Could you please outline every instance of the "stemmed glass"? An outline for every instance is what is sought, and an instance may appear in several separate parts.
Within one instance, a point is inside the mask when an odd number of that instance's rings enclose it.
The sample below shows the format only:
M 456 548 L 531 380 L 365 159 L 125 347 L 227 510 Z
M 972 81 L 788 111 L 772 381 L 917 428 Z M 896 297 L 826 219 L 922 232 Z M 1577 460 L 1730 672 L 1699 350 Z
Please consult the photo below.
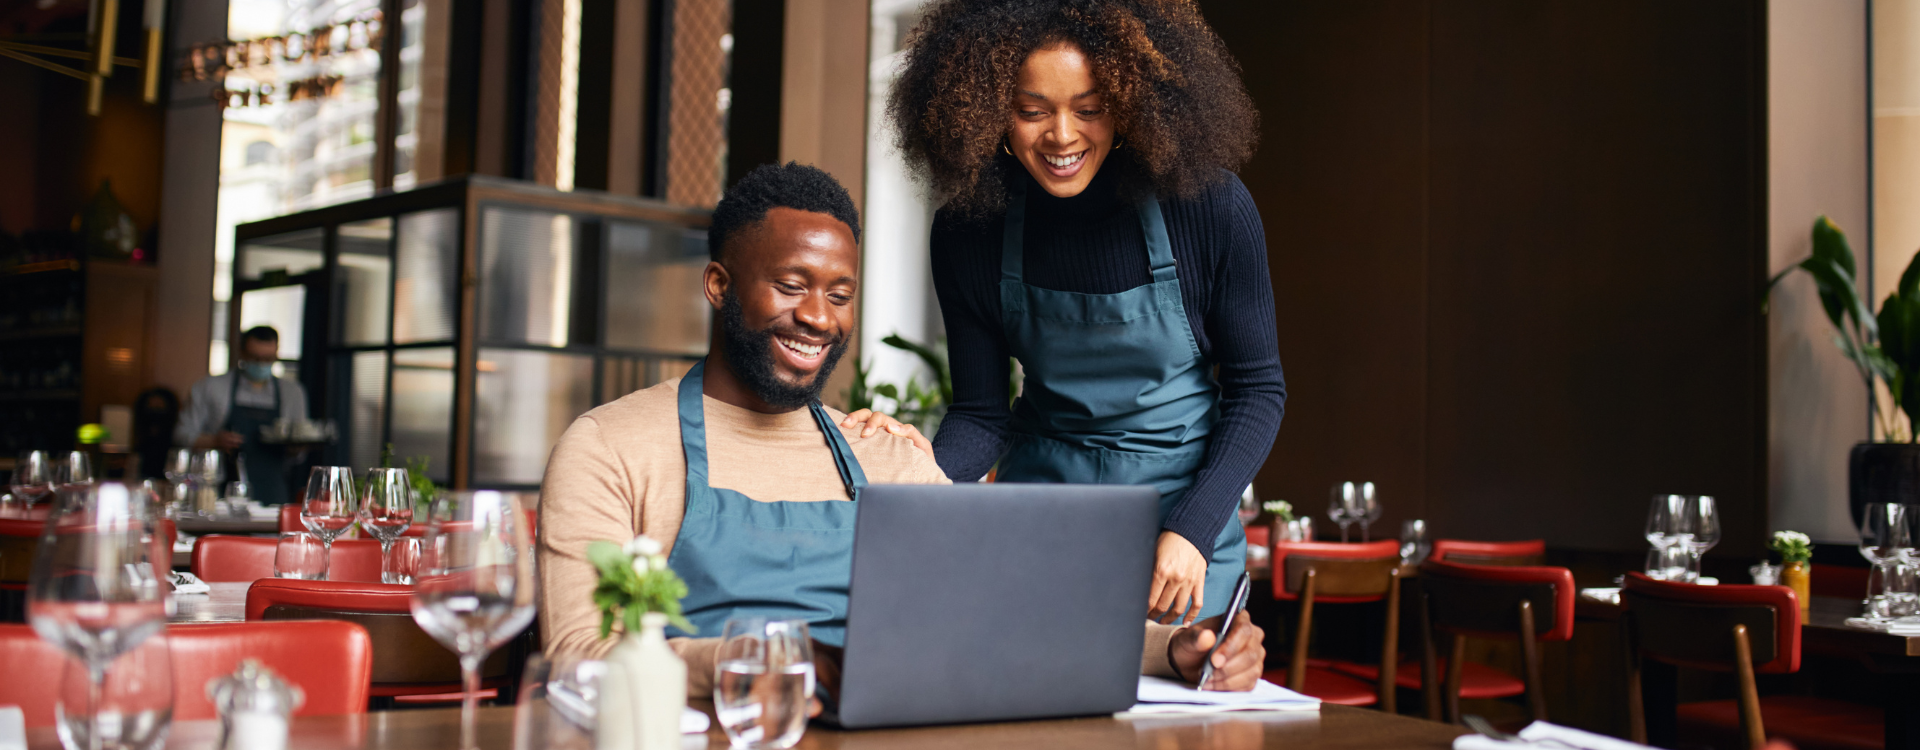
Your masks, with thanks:
M 304 526 L 321 539 L 330 552 L 333 541 L 345 533 L 357 521 L 358 497 L 354 488 L 351 468 L 338 466 L 318 466 L 313 468 L 301 506 L 300 518 Z
M 1689 561 L 1693 568 L 1694 579 L 1699 577 L 1702 556 L 1721 540 L 1721 526 L 1715 499 L 1711 496 L 1702 495 L 1687 498 L 1684 508 L 1685 531 L 1689 534 L 1683 542 L 1691 553 Z
M 78 659 L 86 669 L 85 744 L 100 748 L 108 733 L 121 738 L 129 728 L 125 715 L 103 722 L 101 709 L 110 664 L 165 628 L 165 590 L 159 577 L 170 566 L 171 551 L 156 530 L 156 518 L 145 494 L 120 483 L 65 486 L 56 492 L 55 504 L 37 549 L 29 580 L 28 618 L 38 635 Z
M 412 615 L 422 629 L 458 656 L 462 668 L 463 688 L 461 748 L 475 748 L 475 715 L 480 667 L 487 655 L 528 626 L 535 614 L 537 581 L 531 537 L 519 499 L 512 493 L 493 491 L 461 491 L 442 494 L 431 503 L 411 604 Z
M 217 449 L 207 449 L 191 454 L 187 476 L 190 489 L 188 494 L 192 498 L 190 505 L 195 512 L 204 516 L 213 516 L 214 503 L 217 499 L 217 492 L 223 473 L 223 456 Z
M 1383 513 L 1383 509 L 1377 498 L 1374 482 L 1369 481 L 1361 484 L 1353 504 L 1349 506 L 1349 515 L 1362 524 L 1362 543 L 1369 542 L 1370 525 L 1379 519 Z
M 381 542 L 382 582 L 390 584 L 412 583 L 400 571 L 393 569 L 392 550 L 395 540 L 411 525 L 415 510 L 409 474 L 405 468 L 375 468 L 369 470 L 358 518 L 363 527 Z
M 1334 486 L 1329 504 L 1328 518 L 1339 526 L 1341 531 L 1341 542 L 1348 542 L 1348 527 L 1359 519 L 1356 513 L 1357 489 L 1354 483 L 1349 481 Z
M 1400 554 L 1403 564 L 1418 564 L 1425 561 L 1431 554 L 1431 545 L 1424 520 L 1418 519 L 1403 520 L 1400 542 Z
M 791 748 L 804 734 L 807 706 L 815 687 L 815 672 L 808 626 L 804 620 L 770 620 L 760 617 L 730 618 L 724 627 L 716 661 L 714 691 L 715 713 L 734 748 Z
M 170 486 L 168 500 L 176 505 L 176 511 L 188 509 L 186 505 L 192 489 L 191 483 L 193 476 L 194 451 L 189 448 L 173 448 L 168 451 L 163 473 Z
M 29 450 L 19 454 L 9 483 L 13 495 L 30 505 L 40 502 L 53 492 L 56 472 L 55 462 L 47 451 Z
M 1876 587 L 1870 579 L 1864 615 L 1869 619 L 1885 619 L 1891 616 L 1892 597 L 1888 596 L 1897 573 L 1894 567 L 1900 559 L 1900 550 L 1908 546 L 1906 513 L 1907 506 L 1896 503 L 1867 503 L 1859 530 L 1861 540 L 1859 548 L 1863 557 L 1873 565 L 1872 576 L 1877 576 L 1881 582 Z
M 80 486 L 92 484 L 95 480 L 91 463 L 90 455 L 86 451 L 69 451 L 67 462 L 57 466 L 56 477 L 56 484 L 63 486 Z

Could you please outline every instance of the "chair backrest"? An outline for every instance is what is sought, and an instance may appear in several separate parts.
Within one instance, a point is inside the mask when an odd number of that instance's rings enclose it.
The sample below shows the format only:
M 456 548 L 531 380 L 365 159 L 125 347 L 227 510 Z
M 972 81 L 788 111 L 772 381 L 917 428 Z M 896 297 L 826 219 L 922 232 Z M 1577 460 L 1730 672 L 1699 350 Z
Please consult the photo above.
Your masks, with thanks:
M 1386 595 L 1391 584 L 1389 573 L 1400 565 L 1399 544 L 1392 539 L 1365 543 L 1297 542 L 1277 542 L 1273 544 L 1272 567 L 1273 590 L 1275 599 L 1290 600 L 1299 598 L 1308 568 L 1316 571 L 1315 599 L 1321 602 L 1335 603 L 1377 601 Z
M 247 582 L 274 577 L 274 563 L 278 542 L 278 538 L 219 535 L 207 535 L 196 540 L 191 557 L 191 569 L 195 576 L 210 582 Z M 328 574 L 331 581 L 379 582 L 381 578 L 380 544 L 376 539 L 339 539 L 334 542 L 329 557 Z
M 1271 526 L 1263 524 L 1255 524 L 1244 527 L 1247 543 L 1250 547 L 1261 546 L 1269 546 L 1271 538 Z
M 372 647 L 367 631 L 351 622 L 290 622 L 177 624 L 166 628 L 174 686 L 173 720 L 211 719 L 218 716 L 206 692 L 207 681 L 233 672 L 242 658 L 253 658 L 303 690 L 306 699 L 296 716 L 365 713 L 369 693 Z M 0 661 L 10 674 L 29 678 L 0 681 L 0 704 L 20 705 L 28 727 L 54 725 L 61 680 L 70 658 L 25 625 L 0 625 Z
M 1569 641 L 1574 627 L 1576 590 L 1571 571 L 1565 568 L 1470 565 L 1431 560 L 1421 565 L 1419 583 L 1428 598 L 1430 623 L 1435 631 L 1475 637 L 1513 639 L 1521 636 L 1518 613 L 1520 601 L 1530 602 L 1537 641 Z
M 44 520 L 0 519 L 0 588 L 23 589 L 28 579 L 33 559 L 41 535 L 45 528 Z
M 1800 659 L 1800 612 L 1795 592 L 1784 586 L 1732 585 L 1707 586 L 1654 580 L 1638 572 L 1628 572 L 1623 585 L 1622 602 L 1633 643 L 1642 656 L 1677 665 L 1716 671 L 1735 670 L 1734 625 L 1745 625 L 1750 644 L 1755 673 L 1788 673 L 1797 671 Z
M 1463 564 L 1482 565 L 1536 566 L 1544 562 L 1545 544 L 1543 539 L 1507 542 L 1489 542 L 1446 539 L 1439 539 L 1434 542 L 1430 559 Z
M 421 630 L 411 615 L 411 586 L 375 583 L 270 579 L 256 581 L 249 589 L 246 600 L 247 621 L 316 619 L 341 620 L 357 623 L 370 634 L 373 644 L 372 683 L 457 683 L 461 678 L 458 660 L 452 652 Z M 480 670 L 482 679 L 507 675 L 510 661 L 506 648 L 494 650 Z

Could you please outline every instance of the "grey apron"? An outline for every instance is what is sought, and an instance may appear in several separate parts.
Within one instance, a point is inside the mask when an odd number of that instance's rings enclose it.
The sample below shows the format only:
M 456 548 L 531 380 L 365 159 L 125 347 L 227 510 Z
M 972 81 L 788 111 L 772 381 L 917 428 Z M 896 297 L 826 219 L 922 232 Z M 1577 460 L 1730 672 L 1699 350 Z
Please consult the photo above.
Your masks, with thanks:
M 242 435 L 241 447 L 235 452 L 244 465 L 252 500 L 265 505 L 281 505 L 289 502 L 287 483 L 287 457 L 285 447 L 263 444 L 260 439 L 261 428 L 270 425 L 280 417 L 281 401 L 281 386 L 277 377 L 269 377 L 273 395 L 272 407 L 243 406 L 237 403 L 238 386 L 244 374 L 233 372 L 229 396 L 229 412 L 222 430 Z

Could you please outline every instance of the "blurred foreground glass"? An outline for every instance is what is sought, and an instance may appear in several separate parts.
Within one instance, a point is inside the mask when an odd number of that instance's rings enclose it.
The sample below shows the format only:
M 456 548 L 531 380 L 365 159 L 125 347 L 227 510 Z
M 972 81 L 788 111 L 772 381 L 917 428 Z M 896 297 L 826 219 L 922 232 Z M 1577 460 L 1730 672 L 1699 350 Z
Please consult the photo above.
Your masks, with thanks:
M 382 583 L 411 585 L 415 582 L 424 541 L 419 537 L 403 537 L 397 539 L 382 552 Z
M 61 704 L 68 710 L 80 709 L 62 724 L 79 723 L 86 739 L 122 735 L 128 716 L 104 711 L 110 667 L 164 628 L 166 617 L 166 592 L 158 576 L 170 568 L 171 552 L 164 539 L 155 533 L 157 520 L 144 493 L 120 483 L 71 485 L 59 490 L 35 555 L 28 586 L 28 619 L 39 636 L 76 658 L 85 671 L 84 685 L 62 689 L 62 695 L 77 694 L 85 697 Z
M 560 655 L 552 658 L 536 653 L 528 658 L 523 669 L 514 711 L 513 750 L 591 750 L 594 746 L 598 680 L 604 669 L 603 662 L 582 659 L 576 656 Z
M 431 504 L 411 605 L 412 616 L 422 629 L 458 656 L 462 668 L 463 688 L 461 748 L 475 748 L 475 712 L 481 663 L 487 655 L 526 628 L 535 615 L 537 580 L 532 542 L 522 504 L 515 493 L 492 491 L 457 491 L 440 494 Z
M 330 548 L 316 536 L 308 532 L 290 531 L 281 534 L 277 545 L 274 566 L 274 577 L 301 580 L 326 580 L 330 564 Z
M 75 450 L 68 452 L 66 463 L 56 466 L 55 485 L 87 485 L 96 481 L 92 465 L 91 456 L 88 452 Z
M 803 620 L 769 620 L 763 617 L 731 618 L 724 627 L 716 665 L 713 699 L 720 723 L 734 748 L 791 748 L 804 734 L 808 702 L 813 695 L 815 675 L 809 629 Z
M 1403 565 L 1411 564 L 1416 565 L 1426 560 L 1431 551 L 1431 545 L 1424 520 L 1418 519 L 1403 520 L 1400 541 L 1400 552 Z
M 399 580 L 397 571 L 390 569 L 388 563 L 393 557 L 394 541 L 411 525 L 414 515 L 414 497 L 408 470 L 403 468 L 375 468 L 368 471 L 357 520 L 381 543 L 382 583 L 394 584 L 412 582 Z
M 342 466 L 317 466 L 312 469 L 302 503 L 300 517 L 303 525 L 321 539 L 329 548 L 335 539 L 343 535 L 356 522 L 358 499 L 353 482 L 353 469 Z
M 1889 583 L 1895 583 L 1892 589 L 1894 595 L 1898 593 L 1896 566 L 1901 558 L 1900 549 L 1907 547 L 1908 523 L 1906 519 L 1907 506 L 1896 503 L 1868 503 L 1864 508 L 1859 530 L 1860 539 L 1859 548 L 1861 554 L 1874 568 L 1870 572 L 1867 596 L 1864 602 L 1864 616 L 1875 621 L 1891 617 L 1892 600 L 1888 599 Z
M 42 502 L 52 495 L 56 471 L 54 460 L 48 451 L 27 450 L 18 455 L 10 481 L 10 488 L 14 496 L 28 504 Z
M 89 721 L 87 712 L 91 684 L 88 670 L 77 661 L 67 660 L 58 684 L 58 696 L 55 707 L 56 733 L 65 750 L 91 750 L 95 748 L 111 748 L 115 750 L 149 750 L 163 747 L 170 727 L 174 688 L 169 647 L 164 633 L 157 633 L 112 662 L 112 669 L 98 696 L 97 723 Z
M 1683 544 L 1674 544 L 1664 547 L 1656 547 L 1649 550 L 1645 572 L 1649 577 L 1661 580 L 1685 583 L 1695 582 L 1697 578 L 1695 557 L 1689 547 Z

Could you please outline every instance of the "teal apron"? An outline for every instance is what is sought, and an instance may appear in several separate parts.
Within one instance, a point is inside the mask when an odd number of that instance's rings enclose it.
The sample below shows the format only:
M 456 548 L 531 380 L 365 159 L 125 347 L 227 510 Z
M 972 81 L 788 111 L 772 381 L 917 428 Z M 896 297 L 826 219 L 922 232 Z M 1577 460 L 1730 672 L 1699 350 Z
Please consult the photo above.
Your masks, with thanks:
M 1022 394 L 1013 409 L 1013 441 L 998 465 L 998 481 L 1151 485 L 1160 492 L 1162 521 L 1191 487 L 1205 458 L 1208 434 L 1217 415 L 1218 388 L 1194 338 L 1184 307 L 1170 242 L 1158 202 L 1148 198 L 1137 206 L 1148 250 L 1152 283 L 1114 294 L 1083 294 L 1044 289 L 1023 282 L 1026 181 L 1023 177 L 1010 192 L 1004 228 L 1000 290 L 1003 325 L 1010 349 L 1025 370 Z M 1240 523 L 1229 522 L 1209 549 L 1202 618 L 1224 612 L 1245 561 L 1246 540 Z
M 269 377 L 273 395 L 272 407 L 243 406 L 237 403 L 238 384 L 246 376 L 236 371 L 232 376 L 229 398 L 229 411 L 222 429 L 242 436 L 241 447 L 235 452 L 238 459 L 234 464 L 243 466 L 251 498 L 258 503 L 277 506 L 289 502 L 286 472 L 286 451 L 284 447 L 261 443 L 261 428 L 270 425 L 280 417 L 281 389 L 278 377 Z M 224 487 L 220 493 L 224 497 Z
M 813 639 L 834 646 L 843 645 L 857 503 L 838 501 L 758 501 L 733 490 L 710 487 L 702 395 L 704 361 L 694 366 L 679 383 L 678 414 L 687 469 L 685 514 L 668 561 L 670 566 L 689 586 L 682 602 L 683 614 L 698 630 L 693 634 L 669 627 L 668 636 L 719 637 L 728 618 L 753 616 L 807 620 Z M 847 441 L 817 401 L 808 408 L 826 440 L 849 497 L 856 500 L 867 481 Z

